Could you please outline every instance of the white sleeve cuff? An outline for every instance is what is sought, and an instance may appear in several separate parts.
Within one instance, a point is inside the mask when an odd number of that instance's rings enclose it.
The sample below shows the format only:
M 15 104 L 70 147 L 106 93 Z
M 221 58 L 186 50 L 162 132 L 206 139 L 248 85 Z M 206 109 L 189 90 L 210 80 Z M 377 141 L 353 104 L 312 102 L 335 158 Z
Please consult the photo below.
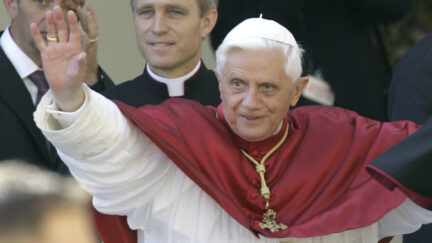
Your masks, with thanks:
M 83 86 L 84 94 L 84 101 L 80 108 L 77 110 L 73 112 L 68 112 L 60 111 L 59 107 L 58 106 L 55 102 L 53 102 L 47 106 L 47 108 L 46 112 L 51 115 L 58 121 L 62 128 L 66 128 L 72 125 L 83 113 L 85 109 L 88 105 L 88 98 L 89 94 L 85 90 L 89 88 L 84 84 Z
M 44 125 L 41 127 L 47 128 L 51 130 L 60 130 L 72 126 L 85 112 L 89 105 L 90 101 L 90 88 L 86 84 L 82 84 L 82 89 L 84 93 L 84 101 L 80 108 L 73 112 L 67 112 L 61 111 L 57 104 L 56 105 L 53 95 L 50 89 L 42 98 L 38 106 L 35 113 L 35 121 L 36 121 Z

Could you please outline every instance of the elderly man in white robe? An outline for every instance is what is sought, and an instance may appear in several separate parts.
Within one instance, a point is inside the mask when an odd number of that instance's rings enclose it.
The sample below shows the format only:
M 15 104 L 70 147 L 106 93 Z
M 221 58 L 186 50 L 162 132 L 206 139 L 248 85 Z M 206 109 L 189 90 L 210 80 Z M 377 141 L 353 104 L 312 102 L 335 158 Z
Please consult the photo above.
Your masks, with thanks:
M 204 107 L 192 102 L 175 99 L 158 106 L 149 106 L 138 109 L 110 101 L 88 89 L 83 83 L 86 54 L 80 51 L 80 39 L 76 18 L 73 12 L 67 13 L 70 29 L 66 28 L 63 13 L 57 8 L 47 14 L 48 36 L 58 36 L 59 41 L 45 44 L 36 27 L 32 24 L 32 33 L 41 52 L 46 74 L 51 90 L 43 99 L 35 114 L 36 122 L 45 135 L 57 148 L 60 155 L 83 188 L 92 194 L 95 208 L 106 214 L 126 215 L 130 228 L 138 230 L 138 242 L 340 242 L 375 242 L 386 237 L 415 231 L 422 224 L 432 222 L 429 200 L 422 207 L 415 203 L 417 197 L 409 198 L 400 190 L 388 191 L 365 171 L 365 166 L 377 155 L 416 130 L 418 126 L 413 123 L 382 124 L 359 116 L 355 113 L 336 108 L 298 108 L 287 114 L 290 107 L 295 105 L 308 79 L 301 78 L 301 50 L 290 32 L 275 22 L 260 18 L 247 20 L 233 29 L 224 41 L 227 45 L 233 40 L 263 39 L 283 48 L 266 46 L 223 49 L 224 44 L 218 49 L 216 71 L 219 79 L 222 103 L 218 108 Z M 310 180 L 312 184 L 303 184 L 284 175 L 276 184 L 271 181 L 281 173 L 290 173 L 271 168 L 287 160 L 277 159 L 286 155 L 291 158 L 292 168 L 305 165 L 305 158 L 319 158 L 312 152 L 298 154 L 294 151 L 304 151 L 301 140 L 319 137 L 301 130 L 303 123 L 312 131 L 355 128 L 334 136 L 352 136 L 353 141 L 361 141 L 365 146 L 354 143 L 345 148 L 346 139 L 335 145 L 330 141 L 323 145 L 328 152 L 314 164 L 307 164 L 302 169 L 311 168 L 310 172 L 294 170 L 292 177 L 301 176 L 302 180 Z M 249 147 L 272 145 L 263 155 Z M 325 170 L 321 166 L 331 167 L 335 171 Z M 349 151 L 340 155 L 340 149 Z M 363 134 L 360 138 L 353 132 Z

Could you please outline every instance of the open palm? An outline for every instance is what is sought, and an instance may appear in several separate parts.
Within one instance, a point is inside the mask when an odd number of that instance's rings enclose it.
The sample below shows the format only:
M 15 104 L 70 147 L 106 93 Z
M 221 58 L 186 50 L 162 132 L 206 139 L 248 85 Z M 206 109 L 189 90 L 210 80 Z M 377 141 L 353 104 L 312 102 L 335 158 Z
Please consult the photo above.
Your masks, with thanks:
M 75 100 L 81 91 L 81 87 L 86 71 L 86 54 L 81 51 L 81 43 L 80 32 L 76 16 L 72 11 L 68 12 L 68 16 L 69 29 L 67 26 L 61 8 L 57 6 L 52 11 L 47 12 L 48 41 L 45 42 L 35 24 L 31 25 L 34 40 L 37 46 L 40 51 L 45 75 L 58 105 L 62 108 L 69 108 L 69 106 L 81 101 Z M 53 41 L 53 39 L 58 38 L 58 41 Z

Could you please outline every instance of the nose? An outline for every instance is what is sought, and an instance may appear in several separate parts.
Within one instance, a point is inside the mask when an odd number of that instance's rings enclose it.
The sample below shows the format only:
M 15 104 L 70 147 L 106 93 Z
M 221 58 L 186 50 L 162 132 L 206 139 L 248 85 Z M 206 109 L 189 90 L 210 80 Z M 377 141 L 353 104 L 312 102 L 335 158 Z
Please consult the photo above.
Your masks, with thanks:
M 167 23 L 165 17 L 161 14 L 155 13 L 155 15 L 153 19 L 152 27 L 152 31 L 156 34 L 162 34 L 166 32 L 168 28 Z
M 249 88 L 242 102 L 242 105 L 248 109 L 252 110 L 253 109 L 257 109 L 259 108 L 261 104 L 259 96 L 259 94 L 256 89 L 252 88 Z

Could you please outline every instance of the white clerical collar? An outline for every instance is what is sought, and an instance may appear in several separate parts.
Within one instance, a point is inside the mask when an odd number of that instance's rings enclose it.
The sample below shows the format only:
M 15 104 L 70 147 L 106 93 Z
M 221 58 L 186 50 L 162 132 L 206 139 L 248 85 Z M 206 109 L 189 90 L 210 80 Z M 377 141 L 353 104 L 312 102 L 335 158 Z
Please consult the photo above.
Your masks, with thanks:
M 39 68 L 33 60 L 23 52 L 13 39 L 9 31 L 9 25 L 4 31 L 0 39 L 0 45 L 3 50 L 10 61 L 21 78 L 22 79 L 26 78 L 26 77 L 39 69 Z
M 273 135 L 277 134 L 281 129 L 283 124 L 283 120 L 282 120 L 279 125 L 276 131 L 275 131 Z
M 165 78 L 158 75 L 151 71 L 151 70 L 148 64 L 146 66 L 147 71 L 152 78 L 159 82 L 166 84 L 168 91 L 169 96 L 171 97 L 175 97 L 184 96 L 184 82 L 193 76 L 199 69 L 201 64 L 201 60 L 200 60 L 192 71 L 181 77 L 175 78 Z

